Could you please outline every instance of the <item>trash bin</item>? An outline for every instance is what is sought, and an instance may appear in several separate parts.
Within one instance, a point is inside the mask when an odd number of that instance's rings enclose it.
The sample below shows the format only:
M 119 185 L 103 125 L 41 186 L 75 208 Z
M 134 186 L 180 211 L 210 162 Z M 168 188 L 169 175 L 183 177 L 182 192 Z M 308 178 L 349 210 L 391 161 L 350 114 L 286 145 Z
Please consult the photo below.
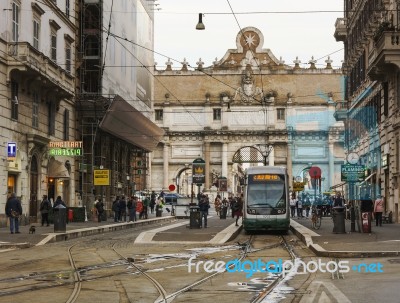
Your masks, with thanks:
M 54 213 L 54 218 L 53 216 L 54 224 L 54 232 L 66 232 L 66 223 L 67 215 L 66 210 L 68 210 L 64 206 L 60 204 L 53 209 Z
M 156 217 L 162 217 L 162 215 L 163 209 L 159 207 L 156 207 Z
M 333 229 L 333 233 L 338 233 L 336 234 L 342 233 L 346 233 L 345 228 L 345 207 L 334 207 L 332 208 L 333 212 L 333 214 L 332 212 L 334 226 Z
M 371 233 L 371 212 L 362 212 L 361 215 L 362 225 L 362 229 L 363 233 Z
M 229 208 L 225 207 L 222 207 L 220 213 L 220 219 L 226 219 L 227 213 L 227 209 Z
M 68 222 L 66 223 L 71 222 L 73 221 L 73 209 L 72 208 L 68 208 Z
M 191 206 L 190 209 L 190 229 L 195 228 L 201 228 L 201 224 L 200 209 L 198 206 Z

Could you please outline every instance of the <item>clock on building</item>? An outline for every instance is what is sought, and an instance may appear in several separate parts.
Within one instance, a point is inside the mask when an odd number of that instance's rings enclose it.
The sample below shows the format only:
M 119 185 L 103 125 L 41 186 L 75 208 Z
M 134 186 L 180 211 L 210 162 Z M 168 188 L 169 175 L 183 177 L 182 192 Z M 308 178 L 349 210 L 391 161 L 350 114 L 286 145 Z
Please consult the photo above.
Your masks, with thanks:
M 347 155 L 347 162 L 350 164 L 357 164 L 359 160 L 359 156 L 356 152 L 352 152 Z

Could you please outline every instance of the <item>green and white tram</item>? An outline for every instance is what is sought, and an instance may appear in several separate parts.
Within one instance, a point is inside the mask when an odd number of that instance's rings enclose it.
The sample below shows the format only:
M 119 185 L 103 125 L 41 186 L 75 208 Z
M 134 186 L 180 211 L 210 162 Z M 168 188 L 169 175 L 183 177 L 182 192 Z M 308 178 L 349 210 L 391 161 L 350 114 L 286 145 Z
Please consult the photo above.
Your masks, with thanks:
M 244 194 L 243 226 L 246 231 L 258 231 L 267 230 L 288 231 L 290 224 L 289 195 L 288 178 L 287 170 L 285 167 L 265 166 L 258 166 L 248 168 L 245 175 Z

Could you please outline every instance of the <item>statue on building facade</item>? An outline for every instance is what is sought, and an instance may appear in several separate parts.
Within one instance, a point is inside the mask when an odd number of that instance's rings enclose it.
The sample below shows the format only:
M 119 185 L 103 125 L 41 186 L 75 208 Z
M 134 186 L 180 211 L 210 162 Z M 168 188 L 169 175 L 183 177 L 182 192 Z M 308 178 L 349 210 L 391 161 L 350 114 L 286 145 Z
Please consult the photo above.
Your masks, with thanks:
M 235 102 L 239 97 L 241 101 L 241 102 L 249 104 L 254 102 L 255 101 L 260 102 L 262 97 L 262 90 L 254 85 L 254 82 L 252 74 L 250 70 L 246 70 L 246 71 L 242 76 L 242 80 L 241 87 L 239 87 L 236 91 L 234 98 Z

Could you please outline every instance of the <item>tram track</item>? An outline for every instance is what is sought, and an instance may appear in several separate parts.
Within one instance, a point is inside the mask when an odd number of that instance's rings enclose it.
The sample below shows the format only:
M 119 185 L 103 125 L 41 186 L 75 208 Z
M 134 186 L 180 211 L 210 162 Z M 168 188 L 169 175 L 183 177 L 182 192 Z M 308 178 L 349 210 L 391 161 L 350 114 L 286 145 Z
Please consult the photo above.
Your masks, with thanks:
M 189 292 L 193 295 L 203 296 L 211 293 L 235 292 L 245 298 L 249 294 L 258 292 L 258 290 L 233 289 L 229 290 L 223 289 L 227 279 L 231 281 L 236 279 L 237 275 L 224 276 L 224 272 L 216 272 L 200 277 L 186 285 L 177 288 L 166 279 L 167 273 L 160 276 L 159 269 L 166 270 L 175 267 L 188 267 L 187 257 L 180 258 L 179 253 L 187 254 L 188 249 L 186 245 L 177 250 L 176 256 L 159 257 L 155 256 L 149 263 L 149 254 L 141 253 L 143 249 L 136 249 L 139 253 L 133 253 L 131 240 L 110 238 L 106 240 L 90 241 L 81 241 L 67 247 L 69 268 L 58 271 L 36 272 L 31 275 L 12 278 L 16 281 L 24 279 L 26 284 L 14 289 L 9 289 L 5 292 L 0 292 L 0 296 L 9 296 L 23 292 L 44 290 L 56 287 L 66 287 L 73 288 L 65 302 L 71 303 L 78 302 L 82 291 L 95 291 L 93 284 L 83 287 L 88 282 L 99 281 L 112 278 L 115 282 L 115 292 L 120 293 L 127 292 L 129 298 L 129 291 L 124 290 L 130 282 L 130 278 L 123 277 L 124 284 L 117 277 L 131 275 L 136 279 L 141 276 L 151 284 L 159 295 L 148 294 L 148 299 L 155 295 L 151 302 L 161 303 L 185 300 L 185 294 Z M 229 257 L 241 260 L 246 260 L 253 254 L 285 246 L 283 237 L 270 240 L 275 237 L 253 235 L 244 238 L 242 234 L 241 243 L 227 245 L 218 247 L 219 254 L 215 255 L 206 252 L 194 253 L 201 260 L 218 260 L 218 256 L 230 255 L 222 251 L 226 250 L 237 251 Z M 254 298 L 247 302 L 260 302 L 273 288 L 279 281 L 270 284 L 268 290 L 264 290 Z M 132 280 L 133 285 L 142 284 L 139 280 Z M 258 239 L 258 247 L 253 247 L 253 241 Z M 56 281 L 48 278 L 50 277 L 61 277 Z M 30 286 L 26 281 L 35 280 Z M 265 245 L 265 237 L 271 242 Z M 212 286 L 221 285 L 215 290 Z M 219 276 L 223 276 L 222 280 Z

